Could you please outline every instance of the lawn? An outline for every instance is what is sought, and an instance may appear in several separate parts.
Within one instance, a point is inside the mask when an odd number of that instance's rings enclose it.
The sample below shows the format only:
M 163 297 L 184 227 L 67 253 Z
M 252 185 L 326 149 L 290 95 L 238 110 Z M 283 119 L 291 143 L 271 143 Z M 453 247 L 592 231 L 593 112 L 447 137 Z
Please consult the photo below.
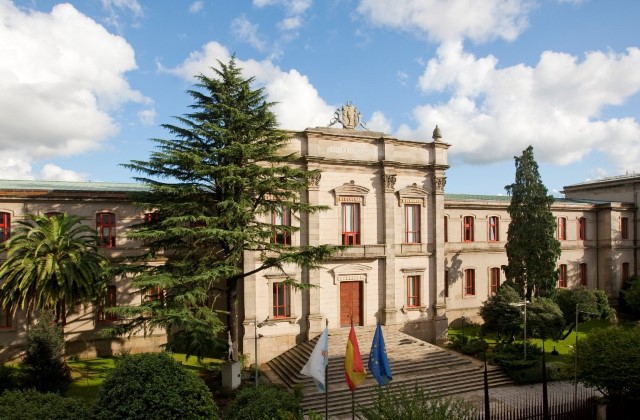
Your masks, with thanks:
M 73 381 L 66 393 L 66 396 L 82 398 L 87 401 L 94 401 L 97 395 L 98 389 L 110 371 L 114 369 L 117 358 L 94 358 L 70 361 L 68 363 L 71 369 Z M 198 373 L 217 368 L 223 361 L 219 359 L 208 358 L 198 361 L 196 357 L 191 357 L 187 359 L 185 354 L 173 353 L 173 358 L 182 364 L 184 368 Z
M 545 345 L 546 363 L 560 362 L 568 366 L 572 366 L 574 362 L 574 356 L 573 351 L 576 341 L 576 332 L 575 329 L 562 340 L 555 341 L 551 340 L 546 340 Z M 613 325 L 607 320 L 592 320 L 579 324 L 579 341 L 585 340 L 588 336 L 589 332 L 598 329 L 606 328 Z M 472 324 L 464 327 L 453 327 L 449 329 L 449 337 L 457 335 L 465 335 L 471 338 L 479 336 L 480 332 L 480 326 L 476 324 Z M 485 341 L 491 346 L 496 343 L 496 334 L 489 334 L 485 337 Z M 529 343 L 536 345 L 537 347 L 542 348 L 542 339 L 528 338 Z M 626 322 L 621 322 L 617 324 L 624 328 L 631 328 L 635 324 Z M 516 340 L 516 342 L 522 342 L 522 340 Z M 558 353 L 553 355 L 554 350 Z

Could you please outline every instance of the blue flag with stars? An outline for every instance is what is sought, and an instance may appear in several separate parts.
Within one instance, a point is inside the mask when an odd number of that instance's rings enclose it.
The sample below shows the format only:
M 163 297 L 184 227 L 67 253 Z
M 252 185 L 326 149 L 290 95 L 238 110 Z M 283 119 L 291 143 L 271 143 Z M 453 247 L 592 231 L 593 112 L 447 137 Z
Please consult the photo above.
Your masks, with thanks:
M 368 367 L 370 372 L 381 386 L 387 385 L 392 379 L 392 375 L 390 367 L 380 323 L 378 323 L 374 336 L 369 357 Z

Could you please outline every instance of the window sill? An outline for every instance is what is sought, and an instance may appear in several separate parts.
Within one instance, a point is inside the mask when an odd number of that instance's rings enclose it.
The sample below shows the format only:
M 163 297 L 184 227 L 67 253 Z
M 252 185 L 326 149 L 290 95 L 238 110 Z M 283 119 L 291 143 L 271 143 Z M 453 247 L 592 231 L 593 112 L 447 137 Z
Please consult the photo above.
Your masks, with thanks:
M 293 324 L 297 321 L 298 317 L 294 316 L 290 316 L 288 317 L 270 317 L 267 319 L 267 323 L 287 323 Z
M 426 312 L 427 307 L 425 306 L 404 306 L 400 309 L 403 313 L 414 312 L 422 312 L 422 313 Z

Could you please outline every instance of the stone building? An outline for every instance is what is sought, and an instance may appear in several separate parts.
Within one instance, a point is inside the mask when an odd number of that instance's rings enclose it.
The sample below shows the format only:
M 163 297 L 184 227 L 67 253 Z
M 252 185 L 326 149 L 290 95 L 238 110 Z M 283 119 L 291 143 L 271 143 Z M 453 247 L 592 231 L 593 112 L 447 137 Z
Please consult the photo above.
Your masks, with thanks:
M 266 271 L 247 277 L 240 286 L 241 352 L 252 354 L 258 338 L 260 364 L 319 334 L 328 320 L 329 329 L 383 324 L 432 342 L 443 342 L 450 323 L 476 318 L 479 306 L 505 279 L 500 267 L 507 263 L 505 251 L 509 197 L 445 194 L 448 146 L 437 127 L 431 140 L 406 141 L 377 132 L 356 129 L 360 118 L 348 107 L 335 115 L 345 128 L 313 128 L 291 133 L 287 152 L 298 154 L 301 167 L 322 170 L 300 199 L 329 209 L 315 215 L 281 213 L 272 215 L 270 222 L 301 227 L 294 236 L 274 235 L 274 241 L 294 245 L 343 244 L 345 248 L 324 263 L 320 270 L 308 271 L 292 266 L 284 267 L 286 274 L 312 287 L 300 290 L 285 285 L 282 271 Z M 563 249 L 557 265 L 560 273 L 559 288 L 580 285 L 602 289 L 615 300 L 624 281 L 637 272 L 637 190 L 640 186 L 640 174 L 565 186 L 565 199 L 557 199 L 552 208 L 558 224 L 557 234 Z M 81 216 L 102 235 L 103 251 L 115 264 L 140 250 L 140 244 L 126 239 L 127 230 L 147 216 L 131 204 L 128 193 L 141 189 L 141 185 L 90 182 L 4 181 L 0 181 L 0 241 L 8 238 L 13 224 L 30 214 L 65 212 Z M 126 348 L 135 352 L 154 350 L 166 339 L 163 332 L 115 340 L 102 339 L 95 334 L 106 324 L 118 321 L 107 317 L 98 307 L 74 307 L 65 324 L 69 352 L 112 354 Z M 28 323 L 23 314 L 0 311 L 0 359 L 10 359 L 19 355 Z M 103 306 L 137 303 L 146 297 L 139 291 L 131 290 L 129 278 L 114 278 Z M 259 256 L 245 252 L 245 270 L 256 267 Z

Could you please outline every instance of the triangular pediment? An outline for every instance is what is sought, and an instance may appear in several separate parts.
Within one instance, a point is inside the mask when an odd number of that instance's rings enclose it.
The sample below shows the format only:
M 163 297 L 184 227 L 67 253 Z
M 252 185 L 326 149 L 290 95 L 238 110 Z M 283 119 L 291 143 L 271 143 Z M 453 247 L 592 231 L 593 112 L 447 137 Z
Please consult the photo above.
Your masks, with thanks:
M 335 205 L 340 201 L 340 197 L 360 197 L 362 201 L 363 205 L 366 205 L 366 196 L 370 190 L 364 186 L 358 185 L 352 180 L 348 183 L 345 183 L 341 186 L 337 187 L 333 190 L 335 197 Z
M 398 197 L 398 204 L 399 206 L 408 199 L 417 199 L 421 201 L 424 206 L 426 204 L 425 200 L 430 194 L 430 192 L 415 183 L 400 190 L 396 193 Z

